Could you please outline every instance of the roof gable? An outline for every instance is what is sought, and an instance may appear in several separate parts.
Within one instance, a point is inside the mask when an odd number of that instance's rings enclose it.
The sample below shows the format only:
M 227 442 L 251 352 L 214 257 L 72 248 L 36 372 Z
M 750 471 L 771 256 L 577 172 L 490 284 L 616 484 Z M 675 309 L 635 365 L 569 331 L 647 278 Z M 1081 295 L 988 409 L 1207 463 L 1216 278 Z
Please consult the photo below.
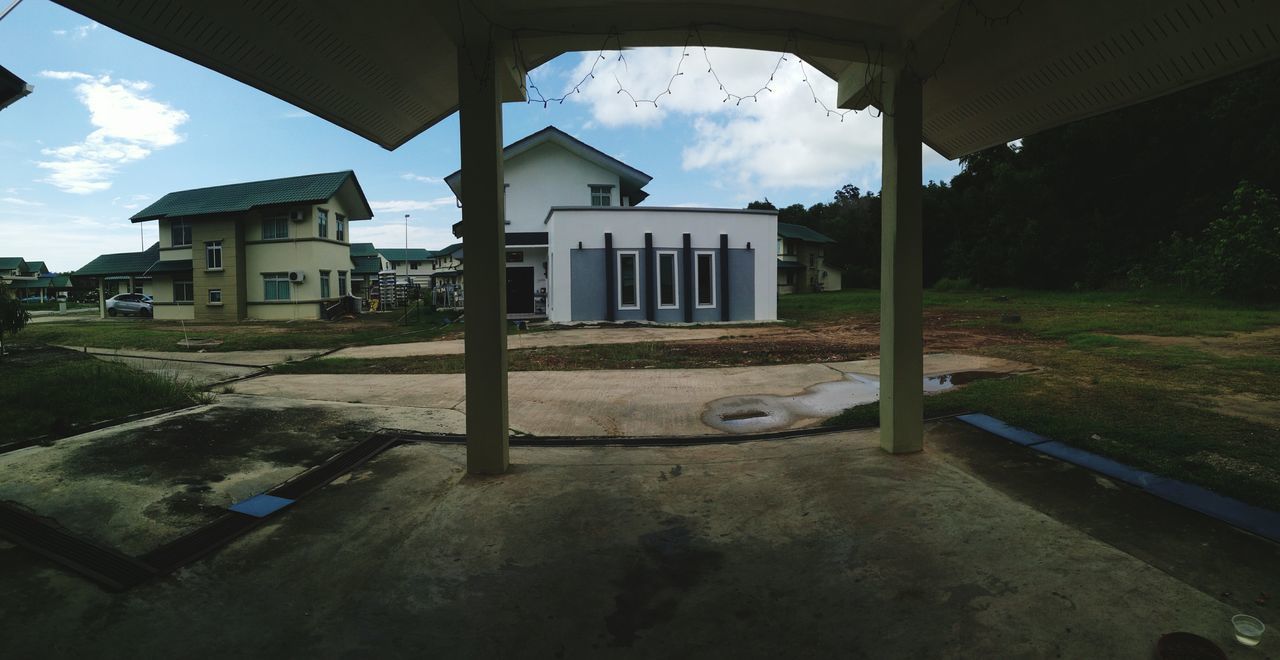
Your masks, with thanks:
M 432 257 L 432 253 L 426 249 L 418 248 L 377 248 L 377 251 L 381 256 L 389 261 L 399 262 L 408 261 L 423 261 L 428 260 Z
M 0 270 L 17 270 L 20 272 L 25 272 L 27 267 L 25 260 L 21 257 L 0 257 Z
M 349 245 L 351 257 L 377 256 L 378 252 L 373 243 L 352 243 Z
M 549 126 L 508 145 L 503 150 L 503 161 L 509 160 L 545 144 L 554 144 L 579 157 L 619 176 L 625 194 L 631 197 L 633 203 L 638 203 L 648 195 L 640 189 L 652 180 L 651 176 L 597 149 L 553 126 Z M 445 177 L 445 181 L 456 196 L 461 196 L 462 171 L 458 170 Z
M 78 276 L 85 276 L 131 274 L 138 274 L 146 272 L 159 262 L 159 243 L 157 242 L 145 251 L 139 252 L 105 254 L 99 256 L 73 273 Z
M 335 172 L 223 185 L 168 193 L 132 217 L 133 222 L 167 218 L 241 212 L 264 206 L 323 202 L 341 194 L 351 220 L 361 220 L 371 218 L 373 214 L 353 171 L 347 170 Z

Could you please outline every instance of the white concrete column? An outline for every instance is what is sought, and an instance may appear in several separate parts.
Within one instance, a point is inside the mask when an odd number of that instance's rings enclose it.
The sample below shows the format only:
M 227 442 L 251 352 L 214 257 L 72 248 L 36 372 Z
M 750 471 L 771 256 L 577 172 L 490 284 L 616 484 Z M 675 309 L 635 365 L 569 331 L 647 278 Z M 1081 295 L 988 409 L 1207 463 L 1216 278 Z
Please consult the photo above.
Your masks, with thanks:
M 105 276 L 101 275 L 97 277 L 97 283 L 99 298 L 99 306 L 100 318 L 106 318 L 105 291 Z
M 506 315 L 505 242 L 502 146 L 502 112 L 498 81 L 499 58 L 485 31 L 475 30 L 458 50 L 459 121 L 461 144 L 463 250 L 466 258 L 465 330 L 467 469 L 471 474 L 498 474 L 507 471 L 509 462 Z
M 880 423 L 881 447 L 891 453 L 917 452 L 923 449 L 922 230 L 922 155 L 922 82 L 909 71 L 895 71 L 892 76 L 886 71 L 884 90 L 882 200 L 881 343 Z

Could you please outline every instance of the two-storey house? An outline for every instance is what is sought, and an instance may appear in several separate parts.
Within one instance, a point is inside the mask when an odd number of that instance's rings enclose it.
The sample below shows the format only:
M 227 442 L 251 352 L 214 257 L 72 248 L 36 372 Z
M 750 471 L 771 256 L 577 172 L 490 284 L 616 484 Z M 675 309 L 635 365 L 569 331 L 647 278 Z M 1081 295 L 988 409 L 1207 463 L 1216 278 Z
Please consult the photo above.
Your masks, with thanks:
M 801 292 L 834 291 L 841 289 L 842 271 L 826 263 L 826 249 L 836 241 L 817 231 L 800 225 L 779 222 L 777 226 L 777 285 L 779 295 Z

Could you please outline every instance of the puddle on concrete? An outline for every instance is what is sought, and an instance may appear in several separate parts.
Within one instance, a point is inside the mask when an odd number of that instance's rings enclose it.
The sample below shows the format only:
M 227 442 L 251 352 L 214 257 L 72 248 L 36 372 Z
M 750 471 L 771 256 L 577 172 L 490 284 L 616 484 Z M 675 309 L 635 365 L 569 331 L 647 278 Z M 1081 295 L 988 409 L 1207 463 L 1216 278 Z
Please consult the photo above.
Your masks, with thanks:
M 842 380 L 814 385 L 798 395 L 787 396 L 767 395 L 752 395 L 728 397 L 711 402 L 702 417 L 704 423 L 718 430 L 730 433 L 755 433 L 787 429 L 804 420 L 831 417 L 850 407 L 872 403 L 878 400 L 879 382 L 877 377 L 847 373 Z M 1009 374 L 987 371 L 965 371 L 949 374 L 925 377 L 922 390 L 928 394 L 943 392 L 978 380 L 1004 377 Z

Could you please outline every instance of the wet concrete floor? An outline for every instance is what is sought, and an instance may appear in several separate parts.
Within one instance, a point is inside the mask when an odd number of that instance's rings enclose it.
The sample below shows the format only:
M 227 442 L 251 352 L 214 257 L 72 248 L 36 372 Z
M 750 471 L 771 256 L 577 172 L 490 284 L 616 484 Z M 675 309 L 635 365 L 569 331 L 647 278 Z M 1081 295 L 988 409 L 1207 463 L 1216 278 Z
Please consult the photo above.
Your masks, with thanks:
M 466 477 L 461 446 L 416 445 L 396 447 L 217 553 L 169 578 L 113 595 L 20 549 L 0 546 L 0 601 L 23 604 L 0 618 L 0 636 L 12 657 L 559 657 L 1148 658 L 1159 634 L 1182 629 L 1212 638 L 1233 657 L 1263 657 L 1232 645 L 1228 620 L 1241 605 L 1216 593 L 1256 585 L 1276 559 L 1274 546 L 1249 546 L 1257 539 L 1213 531 L 1208 519 L 1184 518 L 1156 500 L 1132 496 L 1123 485 L 1099 486 L 1080 469 L 1040 458 L 1024 464 L 1006 456 L 952 450 L 991 438 L 956 424 L 929 425 L 925 453 L 893 457 L 880 451 L 875 430 L 789 440 L 692 447 L 516 448 L 511 474 L 488 478 Z M 989 482 L 981 474 L 1009 462 L 1031 482 L 1056 474 L 1082 474 L 1047 501 L 1024 493 L 1014 481 Z M 1177 560 L 1209 551 L 1235 561 L 1197 570 Z M 1057 510 L 1058 501 L 1103 522 L 1088 527 Z M 1155 524 L 1176 534 L 1147 546 L 1144 537 L 1161 538 Z

